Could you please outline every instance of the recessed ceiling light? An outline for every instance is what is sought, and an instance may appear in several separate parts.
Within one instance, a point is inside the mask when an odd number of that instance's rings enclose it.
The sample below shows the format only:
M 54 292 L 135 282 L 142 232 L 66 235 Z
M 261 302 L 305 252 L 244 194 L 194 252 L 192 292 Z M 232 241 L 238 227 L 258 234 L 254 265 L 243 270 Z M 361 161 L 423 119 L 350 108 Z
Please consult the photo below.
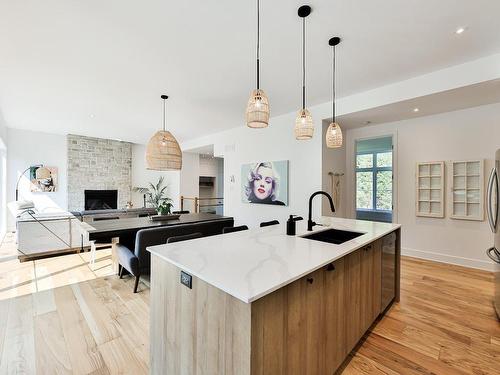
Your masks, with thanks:
M 466 29 L 465 27 L 460 27 L 456 29 L 455 33 L 458 34 L 462 34 Z
M 95 117 L 95 114 L 91 114 L 88 116 L 92 119 L 96 118 Z
M 417 113 L 415 112 L 419 112 L 419 108 L 415 108 L 414 107 L 413 112 Z

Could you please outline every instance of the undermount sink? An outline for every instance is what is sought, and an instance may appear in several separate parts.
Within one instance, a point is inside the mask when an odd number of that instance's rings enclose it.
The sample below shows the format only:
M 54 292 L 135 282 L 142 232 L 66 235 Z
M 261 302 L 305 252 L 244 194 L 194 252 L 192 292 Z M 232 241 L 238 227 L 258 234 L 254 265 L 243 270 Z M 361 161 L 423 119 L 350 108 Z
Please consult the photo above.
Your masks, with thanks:
M 341 244 L 365 234 L 365 233 L 356 232 L 340 230 L 336 229 L 326 229 L 328 230 L 321 231 L 306 235 L 302 236 L 302 238 L 318 241 L 330 243 L 335 244 Z

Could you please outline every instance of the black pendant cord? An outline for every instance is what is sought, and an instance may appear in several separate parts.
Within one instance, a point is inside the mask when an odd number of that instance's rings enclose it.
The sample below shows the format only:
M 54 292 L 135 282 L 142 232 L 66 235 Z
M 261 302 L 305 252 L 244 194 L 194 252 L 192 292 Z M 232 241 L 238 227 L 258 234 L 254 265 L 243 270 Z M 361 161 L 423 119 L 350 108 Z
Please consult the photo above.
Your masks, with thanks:
M 336 94 L 335 82 L 336 74 L 336 46 L 333 46 L 333 68 L 332 87 L 332 113 L 333 121 L 335 124 L 336 120 L 335 106 Z
M 163 103 L 163 131 L 166 131 L 166 100 L 168 97 L 169 96 L 162 95 Z
M 257 76 L 256 74 L 257 80 L 257 88 L 259 91 L 260 87 L 260 0 L 257 0 L 257 67 L 256 65 L 257 71 Z
M 305 26 L 305 17 L 303 18 L 302 47 L 302 66 L 303 70 L 302 89 L 302 109 L 305 110 L 306 106 L 306 88 L 305 90 L 306 82 L 305 84 L 306 78 L 306 72 L 305 63 L 306 65 L 305 58 L 305 31 L 306 33 Z

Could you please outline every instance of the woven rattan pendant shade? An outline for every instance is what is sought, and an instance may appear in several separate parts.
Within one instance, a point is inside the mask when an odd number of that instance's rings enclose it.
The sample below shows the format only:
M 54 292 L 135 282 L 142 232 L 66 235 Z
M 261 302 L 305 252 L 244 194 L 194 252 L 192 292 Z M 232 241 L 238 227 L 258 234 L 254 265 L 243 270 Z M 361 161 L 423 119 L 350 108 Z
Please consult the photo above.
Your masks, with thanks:
M 158 131 L 152 136 L 147 145 L 146 152 L 146 159 L 147 169 L 153 170 L 164 171 L 181 170 L 182 166 L 182 152 L 176 139 L 170 132 L 166 130 L 166 100 L 168 96 L 162 94 L 163 104 L 163 130 Z
M 338 148 L 342 146 L 343 140 L 342 130 L 338 124 L 334 122 L 332 122 L 329 126 L 326 133 L 326 144 L 328 148 Z
M 168 131 L 160 130 L 154 134 L 152 138 L 149 140 L 146 151 L 146 155 L 147 169 L 163 171 L 176 170 L 180 170 L 182 167 L 182 153 L 179 144 L 173 135 Z
M 249 99 L 246 112 L 246 119 L 248 127 L 253 128 L 264 128 L 268 126 L 270 114 L 268 97 L 263 90 L 257 89 L 252 92 L 252 93 Z
M 312 117 L 310 113 L 307 109 L 303 109 L 298 112 L 295 124 L 294 132 L 296 140 L 307 140 L 312 138 L 314 133 L 314 126 Z

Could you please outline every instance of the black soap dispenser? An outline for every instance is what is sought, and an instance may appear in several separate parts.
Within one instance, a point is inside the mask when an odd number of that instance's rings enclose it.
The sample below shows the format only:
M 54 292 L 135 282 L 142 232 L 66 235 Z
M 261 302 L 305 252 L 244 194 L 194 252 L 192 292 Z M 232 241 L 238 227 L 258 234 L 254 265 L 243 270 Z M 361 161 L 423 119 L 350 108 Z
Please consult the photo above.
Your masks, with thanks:
M 288 220 L 287 221 L 287 230 L 286 234 L 292 236 L 296 234 L 296 222 L 303 219 L 302 217 L 293 215 L 290 215 Z

